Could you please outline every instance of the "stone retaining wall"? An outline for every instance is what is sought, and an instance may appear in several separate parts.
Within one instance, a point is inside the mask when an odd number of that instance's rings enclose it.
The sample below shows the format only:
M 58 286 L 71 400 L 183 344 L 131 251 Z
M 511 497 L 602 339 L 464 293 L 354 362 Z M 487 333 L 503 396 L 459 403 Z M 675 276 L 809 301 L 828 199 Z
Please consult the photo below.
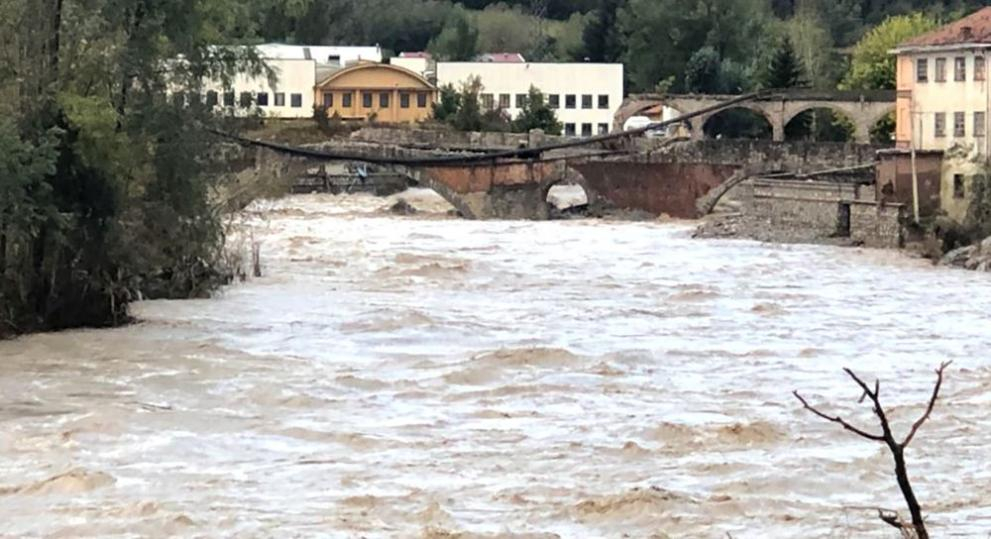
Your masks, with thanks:
M 735 194 L 744 204 L 743 234 L 762 241 L 793 243 L 825 243 L 861 245 L 880 248 L 899 248 L 902 244 L 901 220 L 905 207 L 898 204 L 881 205 L 874 202 L 874 186 L 822 181 L 756 179 L 748 182 Z

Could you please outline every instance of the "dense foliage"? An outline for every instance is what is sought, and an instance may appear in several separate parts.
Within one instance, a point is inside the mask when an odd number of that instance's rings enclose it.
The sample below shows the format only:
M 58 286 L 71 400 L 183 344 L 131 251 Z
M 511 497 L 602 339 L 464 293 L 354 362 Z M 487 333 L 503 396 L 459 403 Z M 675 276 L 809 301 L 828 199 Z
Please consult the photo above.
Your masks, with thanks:
M 235 69 L 261 70 L 262 65 L 245 54 L 210 46 L 226 35 L 237 35 L 242 22 L 230 8 L 236 0 L 158 2 L 154 0 L 62 0 L 40 3 L 33 0 L 0 0 L 0 67 L 0 262 L 0 336 L 31 330 L 114 324 L 126 319 L 126 303 L 139 295 L 182 297 L 206 293 L 217 279 L 215 264 L 223 242 L 219 217 L 208 199 L 215 175 L 207 173 L 214 141 L 197 127 L 215 121 L 204 105 L 191 102 L 187 107 L 168 95 L 171 87 L 197 88 L 205 76 L 228 80 Z
M 626 64 L 629 91 L 651 91 L 661 82 L 674 91 L 686 91 L 695 88 L 720 88 L 726 91 L 745 91 L 758 87 L 777 46 L 786 35 L 804 71 L 806 83 L 818 88 L 834 88 L 845 77 L 849 63 L 845 53 L 873 28 L 891 16 L 922 12 L 928 20 L 947 20 L 984 5 L 984 0 L 469 0 L 458 2 L 450 0 L 249 0 L 237 11 L 256 14 L 243 28 L 257 31 L 261 39 L 313 43 L 379 44 L 389 52 L 433 49 L 441 58 L 464 59 L 476 52 L 519 52 L 532 61 L 622 61 Z M 847 83 L 857 88 L 858 75 Z M 718 80 L 702 80 L 699 75 L 707 75 Z

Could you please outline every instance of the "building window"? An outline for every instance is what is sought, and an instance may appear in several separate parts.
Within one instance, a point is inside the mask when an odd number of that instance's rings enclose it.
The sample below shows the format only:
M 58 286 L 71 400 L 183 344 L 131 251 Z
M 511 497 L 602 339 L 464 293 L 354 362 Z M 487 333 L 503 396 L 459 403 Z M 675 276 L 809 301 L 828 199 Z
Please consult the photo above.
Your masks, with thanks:
M 211 107 L 215 107 L 218 103 L 218 93 L 215 91 L 208 91 L 206 95 L 206 102 L 207 106 Z
M 609 95 L 598 95 L 598 109 L 609 109 Z
M 954 174 L 953 179 L 953 195 L 955 199 L 963 199 L 966 195 L 966 191 L 964 177 L 962 174 Z
M 481 94 L 481 100 L 484 110 L 490 110 L 494 109 L 495 101 L 494 94 L 487 94 Z
M 243 108 L 248 108 L 252 105 L 253 98 L 252 94 L 249 92 L 241 92 L 239 100 L 239 106 Z
M 373 95 L 370 93 L 364 92 L 366 93 L 362 93 L 362 106 L 365 108 L 372 108 L 373 104 Z
M 986 62 L 984 56 L 976 56 L 974 62 L 974 81 L 985 81 L 986 77 Z
M 499 94 L 499 109 L 508 109 L 510 106 L 510 94 Z
M 937 58 L 935 65 L 935 82 L 946 82 L 946 58 Z
M 267 107 L 269 104 L 269 94 L 266 92 L 259 92 L 256 97 L 256 101 L 259 106 Z
M 552 94 L 548 96 L 548 107 L 555 110 L 560 108 L 560 96 L 556 94 Z
M 921 83 L 925 83 L 929 81 L 928 70 L 928 59 L 918 59 L 916 64 L 917 74 L 917 82 Z
M 565 96 L 565 109 L 576 109 L 576 95 L 570 94 Z
M 959 138 L 965 137 L 965 112 L 954 112 L 954 137 Z
M 329 92 L 324 92 L 322 96 L 323 98 L 323 108 L 329 109 L 333 107 L 333 93 Z
M 410 108 L 410 95 L 407 93 L 400 93 L 400 107 L 404 109 Z
M 565 136 L 569 136 L 571 137 L 575 136 L 576 132 L 576 125 L 573 123 L 566 123 L 564 126 L 564 132 Z
M 528 99 L 528 94 L 516 94 L 515 98 L 516 108 L 521 109 L 525 107 Z
M 974 137 L 984 137 L 986 133 L 986 113 L 983 111 L 979 111 L 974 113 L 973 118 L 974 123 L 973 128 L 973 133 Z
M 418 108 L 427 108 L 428 94 L 423 92 L 417 93 L 417 104 Z
M 593 101 L 593 96 L 588 94 L 582 96 L 582 109 L 591 109 Z
M 351 108 L 353 105 L 353 95 L 350 91 L 341 95 L 341 106 L 344 108 Z
M 390 104 L 390 93 L 382 92 L 379 96 L 379 104 L 380 108 L 385 109 L 389 108 Z
M 233 107 L 235 103 L 235 92 L 225 92 L 223 98 L 223 103 L 225 107 Z
M 966 57 L 956 57 L 954 63 L 954 80 L 958 82 L 966 81 Z
M 280 92 L 274 94 L 274 103 L 276 107 L 285 107 L 285 94 Z
M 945 137 L 946 133 L 946 120 L 945 113 L 939 112 L 934 115 L 935 122 L 934 123 L 934 135 L 937 137 Z
M 291 107 L 296 108 L 302 108 L 302 102 L 303 98 L 302 94 L 295 93 L 290 95 L 290 101 Z
M 582 129 L 581 133 L 583 137 L 588 137 L 592 136 L 592 124 L 590 123 L 583 123 L 582 125 Z
M 610 133 L 609 132 L 609 124 L 605 123 L 599 123 L 598 126 L 598 134 L 602 135 Z

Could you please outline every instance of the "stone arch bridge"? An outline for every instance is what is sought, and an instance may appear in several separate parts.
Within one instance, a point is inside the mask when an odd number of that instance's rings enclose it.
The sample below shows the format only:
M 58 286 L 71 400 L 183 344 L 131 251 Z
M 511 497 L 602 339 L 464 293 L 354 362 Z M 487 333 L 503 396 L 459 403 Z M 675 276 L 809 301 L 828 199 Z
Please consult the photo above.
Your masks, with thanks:
M 828 109 L 848 118 L 854 125 L 854 141 L 864 144 L 869 143 L 871 129 L 886 116 L 895 110 L 895 91 L 837 91 L 831 92 L 804 90 L 787 90 L 770 92 L 733 106 L 753 111 L 766 119 L 772 130 L 772 141 L 785 141 L 785 127 L 801 113 L 815 109 Z M 710 109 L 717 105 L 731 100 L 738 96 L 718 95 L 636 95 L 629 97 L 617 114 L 616 123 L 621 126 L 629 117 L 642 114 L 646 111 L 659 105 L 666 105 L 685 115 Z M 703 113 L 689 120 L 693 139 L 704 139 L 704 127 L 711 118 L 725 109 Z
M 365 163 L 404 176 L 414 183 L 435 191 L 467 219 L 519 219 L 542 220 L 549 218 L 550 208 L 546 201 L 549 190 L 558 183 L 580 184 L 588 194 L 590 203 L 594 201 L 594 191 L 571 166 L 587 157 L 562 155 L 554 158 L 532 159 L 486 157 L 484 153 L 451 152 L 363 142 L 339 141 L 295 148 L 261 141 L 251 141 L 249 153 L 236 175 L 238 183 L 249 184 L 261 181 L 288 185 L 294 179 L 311 173 L 329 161 Z
M 436 191 L 467 219 L 547 219 L 551 213 L 546 194 L 557 183 L 579 184 L 585 191 L 591 206 L 669 215 L 678 218 L 694 218 L 706 212 L 706 197 L 728 181 L 739 181 L 741 177 L 777 172 L 805 173 L 827 169 L 873 164 L 877 147 L 837 143 L 776 143 L 768 141 L 676 141 L 640 138 L 630 140 L 619 147 L 599 143 L 599 148 L 583 148 L 582 152 L 554 150 L 538 158 L 523 148 L 485 153 L 417 148 L 381 142 L 341 140 L 303 147 L 292 147 L 261 141 L 240 141 L 249 148 L 238 175 L 241 182 L 285 183 L 330 161 L 365 162 L 406 176 L 416 183 Z

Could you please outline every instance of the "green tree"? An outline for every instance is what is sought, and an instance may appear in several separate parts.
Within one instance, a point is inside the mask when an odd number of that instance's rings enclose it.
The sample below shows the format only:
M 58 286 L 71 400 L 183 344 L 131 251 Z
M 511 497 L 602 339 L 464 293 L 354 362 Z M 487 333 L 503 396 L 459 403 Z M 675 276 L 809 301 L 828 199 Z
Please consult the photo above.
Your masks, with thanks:
M 453 11 L 449 16 L 442 31 L 429 43 L 428 48 L 434 56 L 440 59 L 452 61 L 467 61 L 473 59 L 478 51 L 479 31 L 467 14 L 459 7 Z
M 622 54 L 622 44 L 617 22 L 617 15 L 623 0 L 600 0 L 598 6 L 590 15 L 590 19 L 585 28 L 582 35 L 583 47 L 581 52 L 580 59 L 587 59 L 593 62 L 605 62 L 610 63 L 619 61 Z
M 182 297 L 202 294 L 220 281 L 216 264 L 223 238 L 218 216 L 208 197 L 220 176 L 209 172 L 218 142 L 199 127 L 217 125 L 219 120 L 203 105 L 181 103 L 170 91 L 187 88 L 192 96 L 201 89 L 205 78 L 230 81 L 236 72 L 262 73 L 263 67 L 250 50 L 215 47 L 219 39 L 240 40 L 254 30 L 235 0 L 160 2 L 153 0 L 65 0 L 40 4 L 26 0 L 2 0 L 5 16 L 0 22 L 0 63 L 8 68 L 0 76 L 3 117 L 12 119 L 0 126 L 0 304 L 0 335 L 29 330 L 112 324 L 126 320 L 126 302 L 139 295 Z
M 441 86 L 439 100 L 433 104 L 433 115 L 435 119 L 443 122 L 447 122 L 451 120 L 457 112 L 461 104 L 461 95 L 451 84 Z
M 706 46 L 713 48 L 723 62 L 730 60 L 743 66 L 736 73 L 750 73 L 765 46 L 764 39 L 770 32 L 773 17 L 767 0 L 628 0 L 618 12 L 617 19 L 623 39 L 624 52 L 623 57 L 632 91 L 650 91 L 658 82 L 675 75 L 674 91 L 685 91 L 686 66 L 693 55 Z M 750 87 L 750 80 L 744 86 Z
M 558 120 L 554 111 L 547 103 L 542 92 L 532 85 L 526 99 L 517 117 L 512 123 L 513 130 L 517 132 L 528 132 L 533 129 L 540 129 L 550 135 L 561 135 L 562 125 Z
M 938 21 L 931 16 L 921 13 L 890 17 L 869 32 L 857 44 L 854 50 L 849 70 L 841 83 L 841 88 L 856 90 L 883 89 L 894 89 L 896 80 L 896 58 L 889 52 L 905 41 L 934 29 L 938 26 Z
M 790 38 L 786 35 L 778 46 L 769 64 L 763 73 L 762 84 L 765 88 L 792 88 L 804 85 L 804 68 L 796 54 Z

